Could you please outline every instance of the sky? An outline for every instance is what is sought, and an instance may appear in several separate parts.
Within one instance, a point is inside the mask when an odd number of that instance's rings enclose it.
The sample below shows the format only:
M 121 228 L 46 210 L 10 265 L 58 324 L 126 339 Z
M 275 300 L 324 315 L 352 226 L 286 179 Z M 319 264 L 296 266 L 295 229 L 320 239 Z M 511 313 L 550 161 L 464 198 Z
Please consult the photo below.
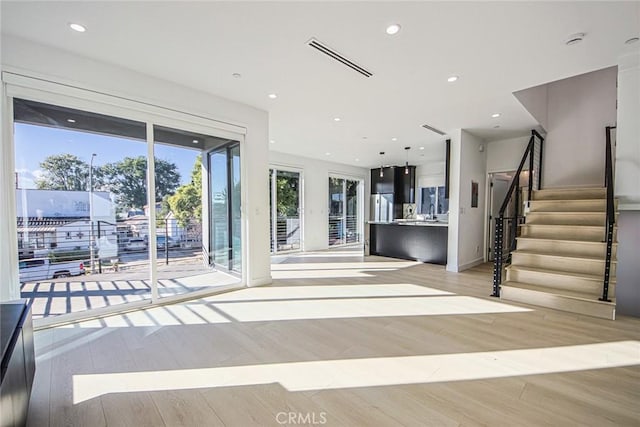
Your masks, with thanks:
M 92 153 L 98 154 L 94 160 L 94 167 L 108 163 L 120 161 L 126 157 L 146 156 L 147 150 L 146 142 L 129 139 L 56 128 L 16 123 L 14 128 L 15 138 L 15 164 L 16 170 L 19 174 L 19 187 L 24 188 L 36 188 L 35 179 L 41 175 L 40 163 L 48 156 L 58 154 L 73 154 L 85 162 L 90 163 Z M 181 178 L 180 183 L 184 184 L 189 182 L 192 168 L 196 157 L 201 151 L 159 144 L 155 144 L 155 157 L 174 163 L 177 167 Z

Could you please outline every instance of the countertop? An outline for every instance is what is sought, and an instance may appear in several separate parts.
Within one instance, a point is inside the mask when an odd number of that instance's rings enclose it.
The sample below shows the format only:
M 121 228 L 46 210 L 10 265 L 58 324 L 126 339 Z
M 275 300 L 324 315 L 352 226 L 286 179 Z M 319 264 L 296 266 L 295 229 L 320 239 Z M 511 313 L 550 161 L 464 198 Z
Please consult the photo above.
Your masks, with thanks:
M 432 221 L 423 221 L 411 220 L 409 221 L 393 221 L 389 222 L 377 221 L 368 221 L 369 224 L 380 225 L 391 225 L 412 226 L 419 226 L 424 227 L 422 226 L 441 227 L 448 227 L 448 222 Z

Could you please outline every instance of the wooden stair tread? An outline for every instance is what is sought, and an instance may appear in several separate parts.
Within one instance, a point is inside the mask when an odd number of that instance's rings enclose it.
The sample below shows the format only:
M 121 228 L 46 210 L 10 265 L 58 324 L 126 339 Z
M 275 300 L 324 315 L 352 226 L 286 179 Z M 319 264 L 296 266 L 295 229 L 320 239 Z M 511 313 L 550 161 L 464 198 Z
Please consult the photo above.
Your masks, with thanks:
M 551 199 L 538 199 L 540 200 L 533 199 L 529 200 L 530 202 L 541 203 L 549 203 L 556 204 L 559 202 L 582 202 L 587 203 L 595 201 L 605 201 L 606 203 L 606 197 L 602 198 L 580 199 L 555 200 Z
M 612 302 L 600 301 L 598 296 L 594 296 L 593 294 L 550 287 L 541 286 L 512 281 L 502 282 L 501 287 L 510 287 L 546 293 L 568 298 L 608 305 L 615 306 L 615 298 L 611 298 Z
M 516 250 L 511 253 L 515 253 L 536 255 L 543 256 L 547 256 L 564 258 L 573 259 L 584 260 L 599 261 L 603 263 L 605 262 L 604 257 L 583 256 L 573 255 L 565 255 L 556 253 L 536 251 L 526 250 Z M 617 263 L 617 260 L 612 259 L 610 263 Z
M 585 228 L 587 227 L 593 229 L 605 229 L 605 225 L 591 225 L 569 224 L 538 224 L 524 223 L 522 224 L 518 224 L 519 227 L 560 227 L 581 228 Z
M 581 240 L 561 239 L 538 238 L 538 237 L 517 236 L 516 239 L 519 240 L 544 241 L 553 242 L 568 243 L 591 244 L 606 245 L 606 242 L 588 241 Z M 612 245 L 618 245 L 618 242 L 613 242 Z
M 512 264 L 506 267 L 506 269 L 516 269 L 518 270 L 535 272 L 541 274 L 546 274 L 559 275 L 573 277 L 590 280 L 598 281 L 602 281 L 605 279 L 600 275 L 596 275 L 580 273 L 569 272 L 558 270 L 547 269 L 543 269 L 535 267 L 524 266 L 520 265 L 515 265 Z M 615 284 L 616 279 L 613 275 L 610 279 L 610 284 Z
M 599 216 L 606 215 L 606 211 L 531 211 L 527 214 L 546 215 L 590 215 L 594 216 L 597 215 Z

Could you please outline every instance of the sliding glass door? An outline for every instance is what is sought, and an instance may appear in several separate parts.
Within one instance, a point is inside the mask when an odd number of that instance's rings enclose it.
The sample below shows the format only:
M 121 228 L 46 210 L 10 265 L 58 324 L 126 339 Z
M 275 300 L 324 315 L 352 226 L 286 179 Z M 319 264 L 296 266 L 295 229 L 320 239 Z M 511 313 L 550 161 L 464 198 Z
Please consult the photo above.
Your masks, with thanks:
M 234 272 L 241 273 L 242 267 L 241 205 L 240 160 L 240 145 L 235 142 L 215 149 L 208 153 L 210 205 L 210 233 L 209 248 L 210 262 L 217 267 Z
M 328 223 L 329 229 L 328 240 L 329 246 L 341 245 L 361 242 L 363 233 L 362 214 L 362 182 L 359 180 L 336 177 L 329 177 L 329 208 Z
M 270 187 L 271 221 L 270 231 L 271 233 L 271 252 L 276 253 L 286 251 L 293 251 L 301 249 L 302 224 L 301 223 L 301 176 L 299 172 L 274 169 L 270 169 L 269 180 Z

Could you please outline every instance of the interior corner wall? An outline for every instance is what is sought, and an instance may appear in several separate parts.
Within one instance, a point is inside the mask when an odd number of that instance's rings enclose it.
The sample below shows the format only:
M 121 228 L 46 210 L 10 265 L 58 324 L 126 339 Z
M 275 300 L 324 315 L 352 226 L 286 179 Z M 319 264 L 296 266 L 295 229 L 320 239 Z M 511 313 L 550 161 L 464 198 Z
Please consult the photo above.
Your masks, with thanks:
M 301 171 L 303 180 L 303 251 L 323 250 L 328 248 L 328 202 L 329 196 L 328 179 L 330 175 L 352 177 L 364 180 L 364 217 L 362 221 L 366 221 L 369 217 L 370 170 L 365 168 L 330 162 L 273 151 L 269 151 L 269 165 Z M 269 181 L 265 180 L 265 190 Z
M 460 199 L 461 165 L 462 156 L 461 155 L 462 147 L 461 143 L 462 135 L 462 129 L 457 129 L 447 135 L 450 137 L 450 158 L 449 181 L 449 205 L 448 228 L 447 258 L 446 271 L 459 272 L 459 229 L 461 217 Z
M 470 268 L 483 262 L 486 179 L 486 150 L 480 151 L 485 142 L 464 130 L 457 130 L 451 134 L 451 158 L 449 212 L 448 249 L 447 270 L 456 272 Z M 478 184 L 478 200 L 477 207 L 472 207 L 472 181 Z
M 159 79 L 124 68 L 28 41 L 24 39 L 2 35 L 2 69 L 38 78 L 195 115 L 247 128 L 242 162 L 247 173 L 243 177 L 246 190 L 246 204 L 243 208 L 247 227 L 247 273 L 246 282 L 248 286 L 271 283 L 269 247 L 269 197 L 265 187 L 268 177 L 268 112 L 168 81 Z M 4 170 L 1 183 L 3 200 L 7 189 L 14 190 L 13 175 Z M 3 136 L 2 145 L 3 163 L 8 160 L 4 158 L 5 149 L 12 142 Z M 4 266 L 6 257 L 1 256 L 2 275 L 5 271 Z M 0 225 L 0 233 L 6 233 L 6 224 Z M 4 255 L 6 248 L 0 244 L 0 255 Z M 15 233 L 15 222 L 10 227 L 9 233 Z M 17 276 L 17 268 L 13 275 Z
M 529 142 L 529 136 L 522 137 L 512 138 L 508 139 L 491 141 L 486 144 L 487 168 L 487 173 L 497 172 L 516 171 Z M 528 163 L 525 165 L 528 170 Z
M 458 227 L 458 266 L 459 272 L 474 266 L 484 261 L 484 225 L 486 213 L 485 203 L 486 183 L 486 149 L 481 151 L 484 141 L 462 129 L 461 136 L 461 161 L 460 176 L 459 207 L 460 217 Z M 478 188 L 477 201 L 477 207 L 472 207 L 472 182 L 477 183 Z
M 541 126 L 545 131 L 548 127 L 548 84 L 544 84 L 542 85 L 533 87 L 515 92 L 513 94 L 525 108 Z
M 616 277 L 616 310 L 618 314 L 640 317 L 640 266 L 638 255 L 640 244 L 640 178 L 640 100 L 640 53 L 636 52 L 619 58 L 618 91 L 618 117 L 616 137 L 615 186 L 615 195 L 619 201 L 617 262 Z
M 605 126 L 616 124 L 616 92 L 617 66 L 600 70 L 549 83 L 547 87 L 547 135 L 544 143 L 542 188 L 604 186 Z

